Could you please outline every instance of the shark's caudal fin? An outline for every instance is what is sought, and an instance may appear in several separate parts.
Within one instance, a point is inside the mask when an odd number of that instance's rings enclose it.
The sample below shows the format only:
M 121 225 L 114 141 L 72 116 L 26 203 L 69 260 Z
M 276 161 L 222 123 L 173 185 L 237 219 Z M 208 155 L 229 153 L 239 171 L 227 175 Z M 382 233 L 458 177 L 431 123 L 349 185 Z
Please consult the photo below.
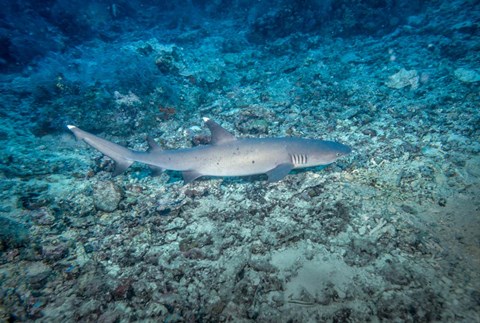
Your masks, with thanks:
M 115 169 L 113 174 L 114 176 L 118 175 L 124 171 L 135 161 L 134 156 L 134 152 L 124 147 L 114 143 L 98 137 L 90 133 L 84 131 L 72 125 L 66 126 L 72 131 L 75 136 L 78 140 L 82 140 L 91 146 L 95 148 L 105 155 L 111 158 L 115 161 Z

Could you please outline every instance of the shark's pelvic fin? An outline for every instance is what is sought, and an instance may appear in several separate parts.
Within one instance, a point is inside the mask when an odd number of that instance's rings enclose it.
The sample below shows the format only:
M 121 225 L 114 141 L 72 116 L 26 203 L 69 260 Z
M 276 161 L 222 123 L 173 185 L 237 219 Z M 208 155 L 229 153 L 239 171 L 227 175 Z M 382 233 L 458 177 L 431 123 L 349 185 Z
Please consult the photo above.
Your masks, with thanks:
M 130 161 L 125 159 L 119 158 L 115 158 L 111 157 L 115 162 L 115 167 L 112 176 L 117 176 L 121 174 L 133 164 L 133 161 Z
M 212 120 L 208 118 L 204 117 L 203 119 L 209 129 L 211 133 L 211 144 L 213 145 L 225 143 L 230 142 L 236 140 L 236 137 L 228 131 Z
M 187 184 L 194 181 L 196 179 L 202 176 L 204 176 L 196 171 L 192 170 L 190 171 L 183 171 L 182 174 L 185 184 Z

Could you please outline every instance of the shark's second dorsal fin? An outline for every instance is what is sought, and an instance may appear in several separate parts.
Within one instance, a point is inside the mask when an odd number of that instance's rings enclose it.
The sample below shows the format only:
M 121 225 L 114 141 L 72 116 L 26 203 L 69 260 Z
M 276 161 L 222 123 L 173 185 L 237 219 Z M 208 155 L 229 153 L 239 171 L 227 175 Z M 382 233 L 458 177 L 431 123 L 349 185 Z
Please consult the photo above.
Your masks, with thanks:
M 228 142 L 235 141 L 236 137 L 228 131 L 212 120 L 208 118 L 204 117 L 203 119 L 209 129 L 211 133 L 211 143 L 212 145 L 216 145 Z

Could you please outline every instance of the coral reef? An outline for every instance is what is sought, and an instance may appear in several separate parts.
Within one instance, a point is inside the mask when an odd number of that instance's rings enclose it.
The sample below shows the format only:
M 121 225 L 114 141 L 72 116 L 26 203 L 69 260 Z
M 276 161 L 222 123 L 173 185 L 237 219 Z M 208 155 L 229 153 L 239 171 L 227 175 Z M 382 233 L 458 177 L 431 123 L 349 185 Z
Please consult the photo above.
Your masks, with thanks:
M 475 1 L 223 1 L 183 1 L 158 3 L 154 1 L 49 1 L 6 2 L 0 29 L 0 145 L 0 321 L 81 322 L 255 322 L 364 322 L 368 321 L 449 322 L 480 322 L 480 217 L 480 117 L 478 88 L 479 8 Z M 263 175 L 244 178 L 208 178 L 185 185 L 176 172 L 160 172 L 135 164 L 124 174 L 112 178 L 113 161 L 70 136 L 65 126 L 70 123 L 135 150 L 147 151 L 147 136 L 153 137 L 163 149 L 177 149 L 210 143 L 210 134 L 201 123 L 201 117 L 211 117 L 238 137 L 297 136 L 339 141 L 353 147 L 353 154 L 327 167 L 295 171 L 279 183 L 267 184 Z

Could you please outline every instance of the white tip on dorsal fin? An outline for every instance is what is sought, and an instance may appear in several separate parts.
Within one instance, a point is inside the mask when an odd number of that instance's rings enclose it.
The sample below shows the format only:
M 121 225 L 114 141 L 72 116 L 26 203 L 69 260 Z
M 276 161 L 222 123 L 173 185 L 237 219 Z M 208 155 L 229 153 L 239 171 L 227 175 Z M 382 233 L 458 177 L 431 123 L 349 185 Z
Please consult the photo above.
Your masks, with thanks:
M 211 143 L 212 145 L 216 145 L 228 142 L 234 141 L 236 140 L 235 136 L 228 131 L 212 120 L 208 118 L 204 117 L 203 119 L 209 129 L 211 133 Z
M 72 125 L 67 125 L 67 128 L 71 130 L 71 129 L 78 128 L 76 126 Z

